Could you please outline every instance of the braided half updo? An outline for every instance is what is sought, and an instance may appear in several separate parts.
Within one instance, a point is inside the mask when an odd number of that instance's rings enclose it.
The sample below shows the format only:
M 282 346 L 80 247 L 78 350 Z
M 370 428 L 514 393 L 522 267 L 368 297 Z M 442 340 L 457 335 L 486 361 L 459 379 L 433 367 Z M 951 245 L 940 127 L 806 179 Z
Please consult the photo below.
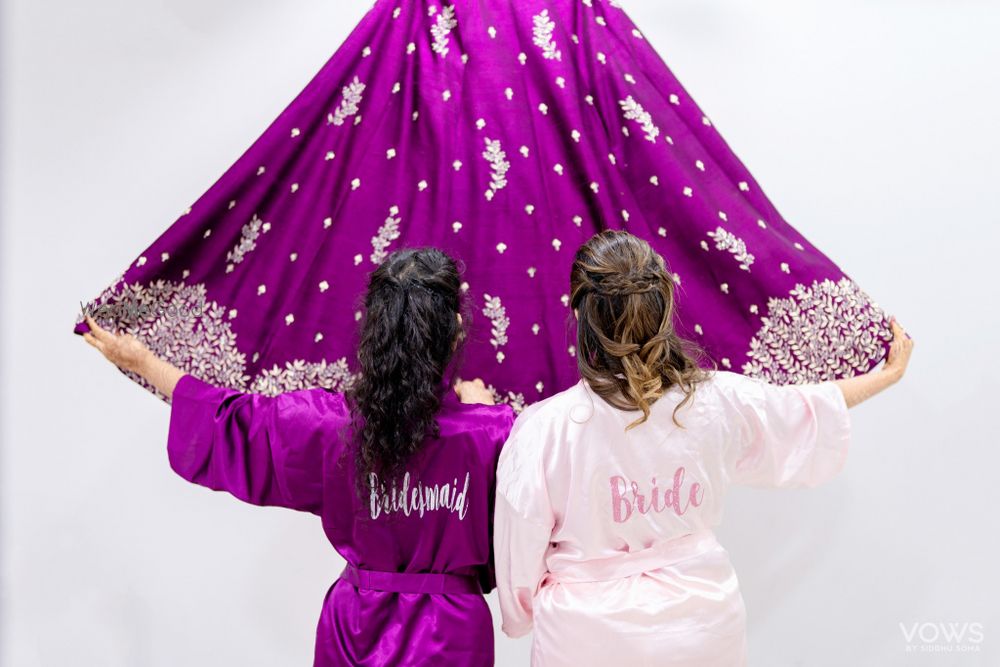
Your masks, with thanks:
M 673 387 L 679 387 L 685 395 L 673 411 L 673 422 L 679 426 L 677 411 L 692 399 L 697 384 L 707 377 L 706 371 L 699 366 L 700 352 L 693 344 L 680 338 L 674 328 L 674 283 L 661 256 L 645 241 L 624 231 L 608 230 L 594 236 L 577 251 L 571 272 L 571 305 L 577 316 L 578 348 L 577 357 L 580 374 L 597 394 L 614 407 L 624 410 L 639 410 L 644 414 L 627 429 L 641 425 L 649 419 L 651 405 Z
M 427 437 L 438 437 L 439 429 L 436 419 L 446 389 L 445 374 L 465 338 L 461 317 L 462 299 L 460 271 L 454 260 L 442 251 L 432 248 L 400 250 L 392 254 L 371 274 L 364 302 L 366 314 L 362 325 L 358 350 L 359 376 L 346 395 L 352 414 L 353 429 L 357 446 L 355 455 L 359 486 L 364 486 L 373 473 L 385 480 L 400 476 L 409 459 L 420 450 Z

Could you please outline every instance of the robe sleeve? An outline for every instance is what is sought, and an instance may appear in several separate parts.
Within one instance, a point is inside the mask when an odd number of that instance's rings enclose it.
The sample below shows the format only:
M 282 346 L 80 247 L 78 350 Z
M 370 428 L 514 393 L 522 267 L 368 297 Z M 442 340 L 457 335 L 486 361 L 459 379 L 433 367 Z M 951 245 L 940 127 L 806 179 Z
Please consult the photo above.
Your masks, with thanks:
M 715 385 L 722 396 L 726 472 L 730 483 L 755 487 L 778 488 L 815 487 L 835 477 L 844 467 L 850 443 L 850 419 L 845 398 L 840 388 L 832 381 L 818 384 L 777 386 L 733 373 L 716 373 Z
M 484 432 L 491 442 L 492 457 L 489 462 L 491 483 L 489 495 L 488 533 L 490 556 L 486 567 L 482 569 L 480 576 L 480 582 L 483 592 L 488 594 L 496 588 L 496 572 L 494 546 L 496 503 L 497 498 L 496 489 L 497 478 L 496 473 L 499 462 L 499 457 L 512 429 L 515 415 L 513 411 L 508 405 L 479 408 L 489 410 L 492 417 L 489 422 L 489 426 Z
M 168 459 L 173 470 L 187 481 L 215 490 L 227 492 L 249 504 L 282 507 L 319 514 L 321 510 L 324 451 L 324 442 L 337 435 L 326 428 L 339 411 L 340 397 L 320 389 L 297 391 L 272 397 L 256 394 L 246 394 L 213 386 L 190 375 L 184 375 L 178 383 L 173 394 L 168 441 Z
M 510 637 L 520 637 L 530 632 L 533 624 L 533 600 L 547 573 L 546 556 L 556 521 L 549 497 L 543 466 L 546 435 L 528 408 L 518 419 L 500 457 L 498 472 L 498 488 L 495 513 L 494 541 L 497 587 L 502 619 L 502 631 Z

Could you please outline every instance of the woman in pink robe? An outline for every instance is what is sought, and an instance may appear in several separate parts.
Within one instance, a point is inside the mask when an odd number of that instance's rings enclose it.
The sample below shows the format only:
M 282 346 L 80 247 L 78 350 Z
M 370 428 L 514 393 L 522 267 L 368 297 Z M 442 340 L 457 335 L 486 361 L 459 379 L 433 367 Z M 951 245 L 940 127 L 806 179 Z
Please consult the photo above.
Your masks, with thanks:
M 733 667 L 747 663 L 745 608 L 727 552 L 714 538 L 728 487 L 735 484 L 776 488 L 817 486 L 835 476 L 844 466 L 850 440 L 848 408 L 896 382 L 906 368 L 913 343 L 896 323 L 890 355 L 882 369 L 854 378 L 811 385 L 775 386 L 734 373 L 702 371 L 686 344 L 673 331 L 673 284 L 661 258 L 645 242 L 623 232 L 606 232 L 595 237 L 578 251 L 572 274 L 572 304 L 578 320 L 578 356 L 582 378 L 576 386 L 526 409 L 519 417 L 500 457 L 495 525 L 495 554 L 504 633 L 517 638 L 534 629 L 533 666 L 609 664 L 708 667 Z

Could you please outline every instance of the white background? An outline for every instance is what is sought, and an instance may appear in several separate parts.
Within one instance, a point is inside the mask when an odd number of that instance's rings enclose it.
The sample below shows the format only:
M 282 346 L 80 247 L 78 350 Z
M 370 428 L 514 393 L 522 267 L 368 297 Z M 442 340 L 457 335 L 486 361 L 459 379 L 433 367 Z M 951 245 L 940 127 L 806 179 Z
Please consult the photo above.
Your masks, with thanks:
M 3 0 L 2 51 L 2 415 L 2 630 L 0 660 L 5 667 L 241 667 L 310 665 L 315 624 L 325 591 L 342 568 L 315 519 L 285 511 L 257 509 L 185 483 L 169 471 L 164 451 L 168 408 L 126 380 L 70 332 L 79 301 L 92 298 L 225 170 L 313 76 L 368 7 L 338 0 Z M 997 341 L 998 157 L 1000 153 L 1000 5 L 984 0 L 633 0 L 624 5 L 788 218 L 909 328 L 919 343 L 905 383 L 853 411 L 854 441 L 847 469 L 834 483 L 813 491 L 735 493 L 720 537 L 736 562 L 749 612 L 752 666 L 1000 665 L 1000 584 L 997 527 Z M 980 654 L 907 654 L 900 622 L 980 622 L 986 637 Z M 498 638 L 499 665 L 527 665 L 528 643 Z

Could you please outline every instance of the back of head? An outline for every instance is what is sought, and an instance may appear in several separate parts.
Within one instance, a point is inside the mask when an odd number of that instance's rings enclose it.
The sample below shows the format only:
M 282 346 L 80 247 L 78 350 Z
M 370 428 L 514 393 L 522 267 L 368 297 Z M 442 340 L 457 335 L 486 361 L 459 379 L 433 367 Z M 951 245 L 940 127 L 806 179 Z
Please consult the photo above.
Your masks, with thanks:
M 645 241 L 625 232 L 612 230 L 596 234 L 576 254 L 571 274 L 571 303 L 578 320 L 578 365 L 581 374 L 597 394 L 613 406 L 625 410 L 642 410 L 643 416 L 628 428 L 638 426 L 649 418 L 651 405 L 673 387 L 679 387 L 685 395 L 677 409 L 691 400 L 696 384 L 706 376 L 695 360 L 697 352 L 691 344 L 680 339 L 674 328 L 674 283 L 661 256 Z
M 397 476 L 427 438 L 438 434 L 437 416 L 446 387 L 444 376 L 462 341 L 460 273 L 455 261 L 439 249 L 404 249 L 392 254 L 371 274 L 365 301 L 366 313 L 362 328 L 358 351 L 360 375 L 347 395 L 352 410 L 357 448 L 356 459 L 359 483 L 366 484 L 373 472 L 384 479 Z

